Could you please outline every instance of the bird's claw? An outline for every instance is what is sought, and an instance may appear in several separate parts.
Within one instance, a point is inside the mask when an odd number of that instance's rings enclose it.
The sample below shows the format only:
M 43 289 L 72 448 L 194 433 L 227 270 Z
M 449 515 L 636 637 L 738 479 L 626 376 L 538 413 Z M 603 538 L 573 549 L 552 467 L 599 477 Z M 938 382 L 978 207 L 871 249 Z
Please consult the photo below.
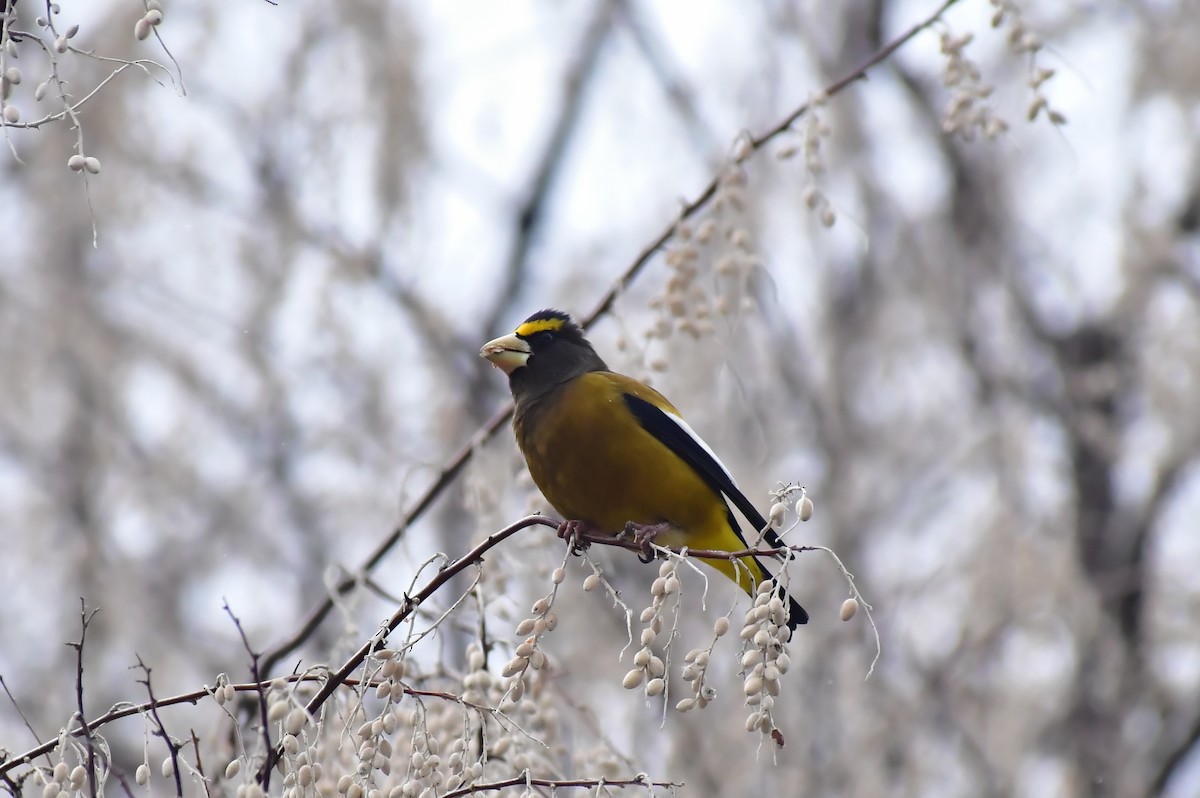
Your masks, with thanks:
M 569 544 L 571 555 L 579 556 L 591 546 L 590 542 L 582 539 L 582 535 L 588 532 L 588 527 L 585 522 L 577 520 L 566 520 L 560 524 L 557 530 L 558 537 Z
M 638 554 L 639 560 L 644 563 L 653 562 L 658 556 L 651 545 L 658 535 L 670 528 L 670 524 L 664 522 L 648 525 L 628 522 L 621 535 L 631 537 L 634 543 L 640 546 L 641 550 Z

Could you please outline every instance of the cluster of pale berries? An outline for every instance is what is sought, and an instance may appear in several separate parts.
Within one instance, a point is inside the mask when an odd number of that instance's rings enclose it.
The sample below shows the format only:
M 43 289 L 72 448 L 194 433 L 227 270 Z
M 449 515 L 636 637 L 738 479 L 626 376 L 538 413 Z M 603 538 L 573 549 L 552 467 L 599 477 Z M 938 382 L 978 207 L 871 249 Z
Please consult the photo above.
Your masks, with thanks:
M 78 763 L 72 768 L 67 762 L 59 760 L 51 769 L 38 768 L 34 773 L 33 780 L 35 785 L 42 787 L 42 795 L 51 798 L 66 797 L 73 794 L 81 795 L 86 788 L 87 771 L 84 765 Z
M 51 2 L 47 7 L 51 18 L 40 16 L 34 22 L 53 36 L 53 41 L 44 49 L 53 61 L 55 54 L 65 53 L 71 48 L 70 41 L 79 33 L 79 24 L 73 24 L 60 32 L 54 26 L 52 17 L 62 12 L 59 4 Z M 22 70 L 17 65 L 7 65 L 0 74 L 0 101 L 4 101 L 0 119 L 5 124 L 15 125 L 21 121 L 20 108 L 7 102 L 14 87 L 21 84 L 24 78 Z M 95 157 L 78 153 L 69 157 L 68 166 L 74 171 L 98 174 L 101 168 L 100 161 Z M 63 83 L 54 70 L 51 75 L 36 86 L 33 95 L 35 102 L 41 102 L 55 84 L 59 86 L 59 94 L 67 101 L 62 89 Z M 3 44 L 3 58 L 5 62 L 19 59 L 19 49 L 10 37 Z M 6 28 L 11 28 L 16 16 L 9 16 Z
M 652 603 L 641 612 L 640 621 L 646 625 L 640 633 L 641 648 L 634 655 L 634 667 L 624 676 L 623 685 L 626 689 L 635 689 L 644 684 L 646 697 L 655 697 L 664 693 L 666 688 L 666 663 L 649 648 L 663 629 L 663 612 L 668 598 L 674 596 L 677 604 L 680 587 L 680 582 L 676 572 L 678 560 L 673 557 L 661 563 L 658 575 L 651 586 Z
M 1033 122 L 1044 111 L 1049 121 L 1056 126 L 1065 124 L 1067 120 L 1064 114 L 1050 107 L 1048 99 L 1043 92 L 1043 85 L 1056 73 L 1053 69 L 1041 67 L 1035 58 L 1043 46 L 1040 37 L 1026 26 L 1019 5 L 1013 0 L 990 0 L 995 9 L 991 22 L 992 28 L 998 28 L 1005 24 L 1008 25 L 1008 45 L 1017 55 L 1028 56 L 1030 63 L 1030 72 L 1028 84 L 1034 94 L 1026 112 L 1028 121 Z
M 516 629 L 517 635 L 525 635 L 526 639 L 516 647 L 513 658 L 506 664 L 502 672 L 503 677 L 509 680 L 505 691 L 512 701 L 519 701 L 527 687 L 526 676 L 528 669 L 539 670 L 546 664 L 546 656 L 539 646 L 542 636 L 557 626 L 558 618 L 552 607 L 557 588 L 565 580 L 565 568 L 560 566 L 553 571 L 552 578 L 554 585 L 551 593 L 535 601 L 531 608 L 531 615 L 520 622 Z
M 706 215 L 696 224 L 682 219 L 676 224 L 673 240 L 665 255 L 668 277 L 663 293 L 651 299 L 649 305 L 659 313 L 655 325 L 646 335 L 651 339 L 667 340 L 674 332 L 686 333 L 697 339 L 714 332 L 713 317 L 732 314 L 749 301 L 748 280 L 761 263 L 753 247 L 753 238 L 744 218 L 747 199 L 745 193 L 746 175 L 739 165 L 731 164 L 720 174 L 713 199 Z M 650 362 L 653 370 L 665 369 L 665 360 Z
M 776 732 L 772 711 L 780 690 L 780 678 L 790 667 L 790 656 L 785 649 L 790 633 L 787 627 L 787 608 L 776 590 L 773 580 L 766 580 L 758 586 L 753 607 L 746 613 L 740 636 L 746 645 L 741 661 L 744 678 L 745 705 L 752 708 L 746 720 L 746 731 L 760 731 L 767 736 Z
M 775 700 L 779 694 L 781 676 L 789 669 L 790 659 L 785 647 L 790 634 L 787 628 L 787 609 L 771 579 L 758 586 L 754 605 L 746 614 L 740 636 L 745 646 L 741 660 L 746 706 L 753 708 L 746 722 L 746 729 L 769 735 L 776 731 L 772 713 Z M 623 685 L 627 690 L 643 686 L 646 697 L 657 697 L 666 691 L 666 663 L 649 648 L 662 631 L 664 610 L 669 597 L 674 597 L 677 603 L 680 586 L 677 570 L 679 559 L 673 557 L 663 562 L 651 588 L 652 602 L 641 614 L 640 619 L 645 625 L 640 636 L 641 647 L 634 656 L 634 667 L 624 676 Z M 692 694 L 675 703 L 679 712 L 706 707 L 716 696 L 716 690 L 706 682 L 707 670 L 716 641 L 730 630 L 729 617 L 721 617 L 715 622 L 713 643 L 706 649 L 694 649 L 686 654 L 681 676 L 690 685 Z
M 993 89 L 983 81 L 978 66 L 963 53 L 974 37 L 969 33 L 957 37 L 945 31 L 941 36 L 941 52 L 948 58 L 943 73 L 943 83 L 954 92 L 943 120 L 943 129 L 948 133 L 957 133 L 970 140 L 978 130 L 988 138 L 994 138 L 1007 130 L 1007 124 L 992 113 L 989 107 L 981 102 L 991 96 Z M 1043 113 L 1055 127 L 1067 123 L 1065 115 L 1051 107 L 1042 87 L 1055 73 L 1053 69 L 1041 67 L 1035 58 L 1043 46 L 1040 37 L 1025 24 L 1018 4 L 1013 0 L 989 0 L 995 9 L 991 21 L 992 28 L 1007 26 L 1007 43 L 1013 53 L 1029 58 L 1030 70 L 1028 84 L 1034 94 L 1025 113 L 1030 123 Z
M 273 682 L 267 693 L 267 720 L 278 730 L 280 745 L 284 754 L 281 765 L 285 771 L 284 782 L 284 794 L 288 796 L 298 795 L 301 790 L 309 789 L 321 779 L 323 767 L 317 758 L 301 740 L 311 719 L 292 686 L 282 679 Z M 236 798 L 259 798 L 262 789 L 247 773 L 247 778 L 235 789 Z M 225 771 L 226 780 L 233 780 L 241 773 L 243 757 L 230 760 Z
M 995 115 L 986 101 L 993 94 L 993 87 L 984 82 L 978 65 L 965 55 L 965 48 L 973 41 L 974 35 L 969 33 L 957 37 L 948 31 L 942 33 L 940 43 L 942 54 L 947 57 L 942 76 L 943 84 L 954 92 L 942 120 L 943 131 L 949 134 L 957 133 L 970 142 L 978 131 L 991 140 L 1007 131 L 1007 123 Z
M 782 146 L 777 153 L 779 160 L 791 160 L 800 152 L 806 175 L 806 180 L 803 196 L 806 207 L 817 214 L 823 226 L 832 227 L 836 222 L 837 216 L 833 203 L 821 190 L 818 184 L 818 177 L 825 169 L 821 143 L 830 136 L 831 131 L 820 114 L 828 98 L 823 94 L 812 97 L 808 102 L 803 124 L 798 136 L 798 141 L 789 141 Z
M 47 4 L 48 16 L 38 16 L 34 23 L 49 34 L 48 43 L 44 45 L 44 51 L 51 59 L 52 73 L 34 89 L 33 96 L 35 102 L 42 102 L 54 86 L 58 86 L 58 94 L 66 106 L 68 115 L 74 120 L 74 107 L 64 88 L 66 81 L 60 78 L 54 56 L 72 51 L 71 40 L 79 33 L 80 25 L 72 24 L 59 31 L 53 18 L 61 13 L 61 5 L 55 1 Z M 22 83 L 24 75 L 20 67 L 10 64 L 0 68 L 0 124 L 17 125 L 21 119 L 20 108 L 8 102 L 14 87 Z M 134 35 L 139 40 L 145 40 L 164 19 L 160 0 L 146 0 L 146 12 L 135 22 Z M 101 170 L 100 160 L 81 151 L 69 156 L 68 167 L 76 173 L 99 174 Z M 16 61 L 19 57 L 19 50 L 10 37 L 5 37 L 1 61 Z M 15 22 L 15 9 L 9 8 L 9 16 L 5 22 L 6 32 Z M 82 149 L 82 138 L 78 146 Z
M 148 0 L 146 5 L 147 9 L 146 13 L 135 23 L 134 34 L 137 40 L 141 41 L 147 39 L 151 33 L 154 27 L 158 26 L 163 20 L 163 14 L 161 5 L 159 0 Z
M 456 790 L 483 777 L 483 763 L 468 757 L 466 735 L 470 724 L 464 727 L 463 716 L 450 702 L 405 707 L 395 704 L 387 707 L 380 716 L 361 722 L 356 733 L 358 744 L 357 765 L 353 774 L 343 774 L 336 783 L 337 793 L 348 798 L 428 798 Z M 463 701 L 480 706 L 486 703 L 496 682 L 486 668 L 486 659 L 477 643 L 467 649 L 468 672 L 463 681 Z M 397 728 L 413 730 L 406 759 L 393 760 L 392 747 L 385 735 L 393 735 Z M 374 771 L 390 776 L 395 768 L 400 778 L 386 790 L 375 786 Z M 379 756 L 384 754 L 389 758 L 386 766 Z
M 406 721 L 398 716 L 398 705 L 407 692 L 403 682 L 407 668 L 402 652 L 382 649 L 373 652 L 365 684 L 373 684 L 375 697 L 385 702 L 375 717 L 363 718 L 362 704 L 356 710 L 361 721 L 352 738 L 353 746 L 341 750 L 352 758 L 352 773 L 344 773 L 335 781 L 321 782 L 325 768 L 321 761 L 329 752 L 323 750 L 326 745 L 294 686 L 281 678 L 272 683 L 267 692 L 267 721 L 277 729 L 282 753 L 280 768 L 283 772 L 283 797 L 296 798 L 317 788 L 322 782 L 348 798 L 360 798 L 379 793 L 372 787 L 376 772 L 388 777 L 392 771 L 394 750 L 390 739 Z M 254 781 L 251 773 L 247 773 L 244 781 L 236 788 L 236 798 L 262 798 L 262 788 Z M 242 773 L 246 757 L 239 757 L 229 762 L 225 770 L 225 779 L 232 781 Z M 219 681 L 212 693 L 220 705 L 228 700 L 227 687 Z M 414 751 L 409 760 L 418 771 L 423 763 L 420 743 L 414 741 Z M 169 759 L 164 762 L 164 776 L 168 776 L 167 769 Z M 430 772 L 438 766 L 436 760 L 430 767 Z
M 0 100 L 4 101 L 3 111 L 0 116 L 5 124 L 17 124 L 21 117 L 19 109 L 15 106 L 7 103 L 13 87 L 21 84 L 24 76 L 20 68 L 15 65 L 7 65 L 0 74 Z M 54 38 L 51 44 L 47 46 L 46 52 L 52 59 L 55 53 L 65 53 L 70 47 L 69 41 L 79 32 L 79 26 L 75 23 L 60 33 L 55 30 L 50 19 L 40 15 L 36 20 L 36 24 L 43 29 L 48 29 Z M 3 46 L 3 61 L 15 60 L 19 59 L 19 50 L 11 38 L 6 37 Z M 34 94 L 35 100 L 41 102 L 55 78 L 53 74 L 36 87 Z M 5 21 L 6 33 L 16 21 L 15 8 L 10 8 L 8 17 Z M 57 15 L 61 10 L 58 3 L 49 3 L 48 8 L 51 15 Z
M 421 796 L 433 796 L 442 791 L 444 776 L 442 769 L 441 747 L 437 737 L 417 728 L 412 736 L 406 776 L 402 783 L 394 785 L 386 793 L 389 798 L 417 798 Z M 337 786 L 338 792 L 348 798 L 363 798 L 364 792 L 361 783 L 353 776 L 347 774 L 340 777 Z M 369 790 L 367 796 L 382 795 L 382 790 Z M 453 776 L 455 786 L 461 785 L 461 776 Z M 364 740 L 363 745 L 369 744 Z
M 685 655 L 685 666 L 681 672 L 681 678 L 689 682 L 693 695 L 682 699 L 676 703 L 676 709 L 681 712 L 687 712 L 694 708 L 704 709 L 716 696 L 716 689 L 706 683 L 707 670 L 716 641 L 729 631 L 730 625 L 728 617 L 722 616 L 715 622 L 713 631 L 714 635 L 713 642 L 707 649 L 693 649 Z

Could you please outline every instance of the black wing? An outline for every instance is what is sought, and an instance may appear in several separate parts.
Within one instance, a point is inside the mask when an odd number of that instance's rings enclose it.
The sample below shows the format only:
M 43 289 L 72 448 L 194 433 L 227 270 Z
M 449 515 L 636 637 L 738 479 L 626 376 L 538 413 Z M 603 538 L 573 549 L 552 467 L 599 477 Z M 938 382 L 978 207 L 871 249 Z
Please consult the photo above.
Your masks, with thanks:
M 765 530 L 764 538 L 769 547 L 782 548 L 786 546 L 753 505 L 735 485 L 727 471 L 697 439 L 662 410 L 649 402 L 628 392 L 622 395 L 630 410 L 644 428 L 693 468 L 709 486 L 718 493 L 728 498 L 755 528 L 756 533 Z M 735 532 L 746 542 L 737 524 L 732 523 Z

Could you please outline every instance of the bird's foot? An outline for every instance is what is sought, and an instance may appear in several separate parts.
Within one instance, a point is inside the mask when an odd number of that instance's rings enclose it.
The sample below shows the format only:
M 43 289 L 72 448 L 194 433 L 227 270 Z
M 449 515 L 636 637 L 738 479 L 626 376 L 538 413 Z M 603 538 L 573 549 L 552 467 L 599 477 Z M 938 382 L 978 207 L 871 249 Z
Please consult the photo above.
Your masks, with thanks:
M 641 561 L 645 563 L 651 562 L 658 556 L 651 546 L 658 535 L 670 529 L 671 525 L 667 521 L 654 524 L 641 524 L 630 522 L 625 525 L 622 535 L 631 537 L 634 542 L 642 548 L 638 556 Z
M 557 530 L 558 537 L 568 543 L 571 553 L 577 556 L 590 547 L 591 542 L 581 539 L 583 535 L 593 533 L 594 529 L 586 522 L 579 520 L 566 520 L 561 523 Z

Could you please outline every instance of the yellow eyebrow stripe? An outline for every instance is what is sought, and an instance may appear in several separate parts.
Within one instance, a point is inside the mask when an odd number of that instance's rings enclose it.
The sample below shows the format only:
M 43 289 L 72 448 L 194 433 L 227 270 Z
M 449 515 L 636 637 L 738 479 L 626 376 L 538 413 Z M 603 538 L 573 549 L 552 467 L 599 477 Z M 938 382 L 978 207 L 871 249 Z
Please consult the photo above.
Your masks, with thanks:
M 515 334 L 522 338 L 528 338 L 545 331 L 557 331 L 563 327 L 563 319 L 554 318 L 541 320 L 529 321 L 522 324 L 515 330 Z

